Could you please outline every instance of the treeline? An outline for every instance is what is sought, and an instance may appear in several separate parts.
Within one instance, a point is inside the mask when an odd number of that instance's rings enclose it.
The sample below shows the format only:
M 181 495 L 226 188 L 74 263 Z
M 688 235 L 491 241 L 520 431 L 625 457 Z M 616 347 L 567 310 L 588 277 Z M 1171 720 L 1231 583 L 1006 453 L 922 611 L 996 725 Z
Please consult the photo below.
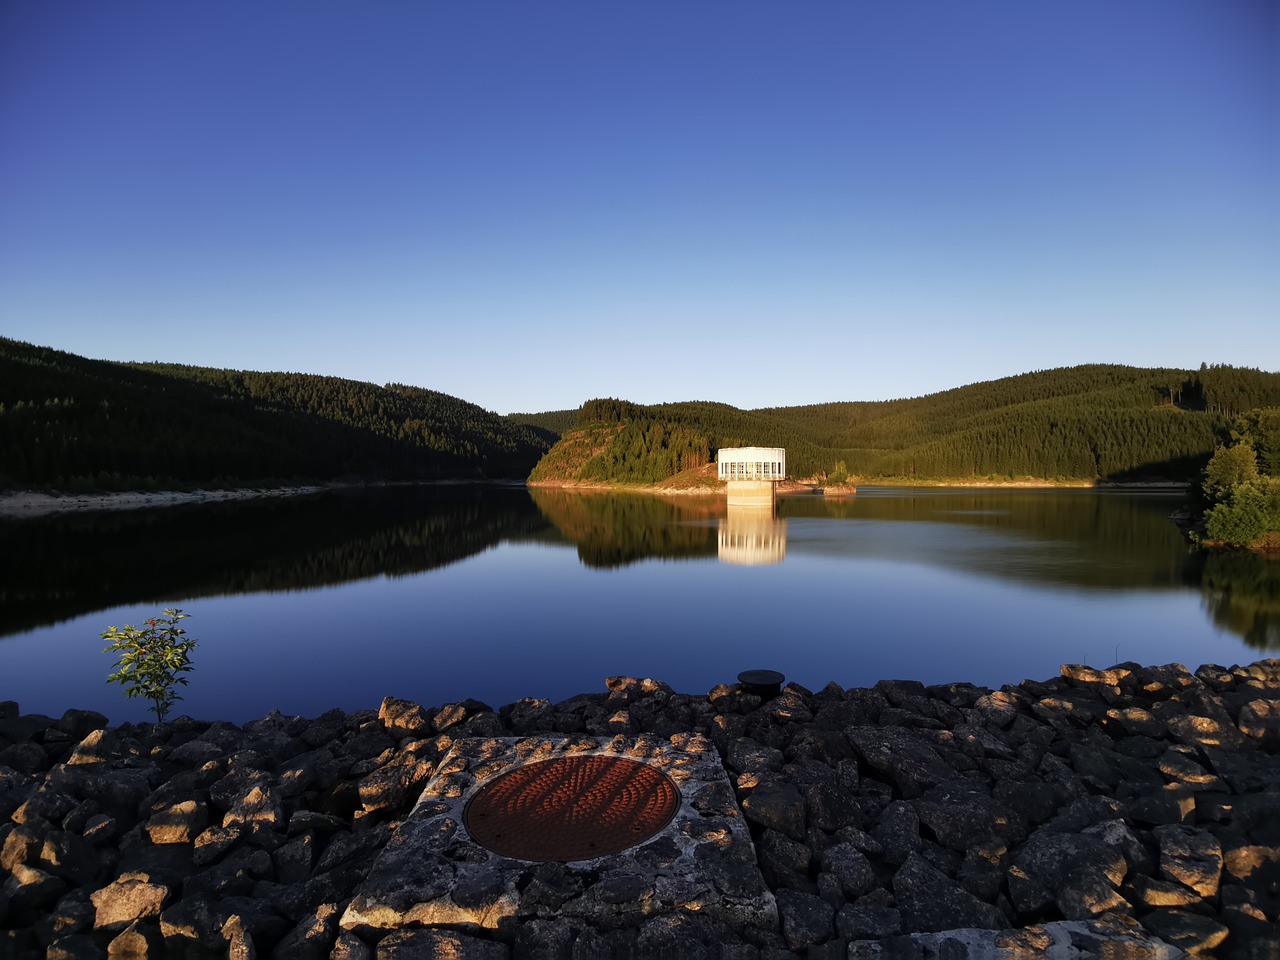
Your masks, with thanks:
M 166 364 L 126 364 L 100 361 L 0 337 L 0 487 L 78 491 L 276 484 L 336 480 L 401 480 L 479 477 L 524 478 L 551 442 L 529 428 L 454 397 L 421 388 L 392 384 L 384 387 L 339 378 L 291 373 L 258 373 Z
M 909 399 L 742 410 L 721 403 L 689 402 L 641 406 L 613 399 L 588 401 L 579 413 L 580 430 L 600 422 L 620 424 L 614 443 L 626 443 L 617 455 L 597 449 L 596 478 L 621 481 L 656 475 L 689 461 L 671 457 L 649 438 L 659 435 L 650 424 L 663 423 L 663 435 L 695 438 L 688 448 L 695 457 L 704 438 L 712 453 L 721 447 L 752 445 L 785 447 L 791 477 L 825 477 L 843 460 L 851 474 L 863 480 L 1043 478 L 1047 479 L 1192 479 L 1227 433 L 1231 418 L 1253 408 L 1280 405 L 1280 375 L 1248 368 L 1202 365 L 1198 371 L 1137 368 L 1115 365 L 1089 365 L 1030 373 Z

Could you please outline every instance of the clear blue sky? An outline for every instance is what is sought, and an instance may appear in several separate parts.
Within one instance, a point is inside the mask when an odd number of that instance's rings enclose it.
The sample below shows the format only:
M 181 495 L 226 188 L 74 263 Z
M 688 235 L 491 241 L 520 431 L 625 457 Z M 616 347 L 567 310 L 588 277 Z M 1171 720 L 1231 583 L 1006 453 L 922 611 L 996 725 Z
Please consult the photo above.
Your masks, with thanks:
M 0 334 L 101 358 L 312 372 L 433 387 L 501 412 L 558 409 L 604 394 L 645 402 L 708 398 L 746 407 L 916 395 L 1029 370 L 1094 361 L 1196 368 L 1202 360 L 1280 369 L 1280 5 L 1272 0 L 729 0 L 457 2 L 334 0 L 6 0 L 0 7 Z

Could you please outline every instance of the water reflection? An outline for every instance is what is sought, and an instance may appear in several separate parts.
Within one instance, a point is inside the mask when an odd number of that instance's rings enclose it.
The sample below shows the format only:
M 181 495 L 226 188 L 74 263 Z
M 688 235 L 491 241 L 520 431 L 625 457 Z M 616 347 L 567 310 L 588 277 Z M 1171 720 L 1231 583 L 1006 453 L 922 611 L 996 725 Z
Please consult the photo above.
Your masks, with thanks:
M 0 636 L 16 634 L 103 609 L 138 603 L 166 603 L 177 597 L 233 596 L 324 587 L 375 577 L 404 577 L 443 567 L 508 542 L 574 548 L 582 565 L 594 569 L 618 569 L 652 559 L 687 562 L 716 558 L 728 564 L 898 563 L 907 571 L 926 568 L 1087 594 L 1145 591 L 1198 591 L 1211 622 L 1262 650 L 1280 649 L 1280 564 L 1249 553 L 1192 554 L 1168 516 L 1179 495 L 1087 491 L 868 489 L 851 498 L 785 497 L 764 508 L 729 505 L 723 497 L 662 497 L 468 485 L 320 494 L 312 497 L 0 521 Z
M 472 485 L 446 485 L 332 492 L 308 496 L 136 510 L 69 514 L 0 522 L 0 636 L 66 620 L 85 613 L 131 603 L 168 601 L 174 597 L 200 597 L 309 589 L 380 576 L 405 576 L 445 566 L 514 538 L 557 537 L 522 488 Z
M 1227 553 L 1204 556 L 1201 580 L 1205 609 L 1217 625 L 1242 637 L 1251 647 L 1271 651 L 1280 650 L 1280 561 L 1245 551 L 1232 551 Z
M 652 558 L 682 560 L 715 556 L 717 549 L 714 522 L 725 516 L 727 506 L 723 497 L 707 496 L 662 497 L 639 494 L 616 494 L 604 492 L 533 488 L 528 492 L 540 511 L 577 550 L 580 561 L 588 567 L 617 568 Z
M 720 521 L 718 532 L 718 557 L 721 562 L 744 565 L 762 565 L 782 563 L 786 555 L 786 521 L 778 519 L 773 498 L 751 502 L 727 502 L 727 516 Z

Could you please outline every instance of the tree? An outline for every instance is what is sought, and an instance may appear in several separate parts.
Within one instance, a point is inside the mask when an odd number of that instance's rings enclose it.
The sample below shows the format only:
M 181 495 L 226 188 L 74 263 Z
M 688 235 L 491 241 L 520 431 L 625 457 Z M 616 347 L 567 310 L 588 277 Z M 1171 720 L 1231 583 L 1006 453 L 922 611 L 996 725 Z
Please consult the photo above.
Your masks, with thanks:
M 1242 441 L 1230 446 L 1219 446 L 1205 468 L 1203 487 L 1205 493 L 1212 502 L 1228 502 L 1233 498 L 1235 491 L 1243 485 L 1257 479 L 1259 475 L 1257 459 L 1253 446 L 1248 441 Z
M 181 698 L 174 690 L 176 684 L 186 685 L 188 680 L 179 675 L 192 670 L 189 653 L 198 643 L 193 639 L 187 639 L 185 630 L 176 625 L 189 617 L 177 609 L 165 609 L 163 617 L 148 619 L 143 630 L 128 624 L 122 630 L 110 625 L 101 638 L 112 642 L 103 652 L 119 653 L 120 657 L 114 666 L 119 669 L 108 677 L 108 681 L 124 684 L 126 698 L 144 697 L 152 702 L 158 722 L 162 722 L 170 707 Z

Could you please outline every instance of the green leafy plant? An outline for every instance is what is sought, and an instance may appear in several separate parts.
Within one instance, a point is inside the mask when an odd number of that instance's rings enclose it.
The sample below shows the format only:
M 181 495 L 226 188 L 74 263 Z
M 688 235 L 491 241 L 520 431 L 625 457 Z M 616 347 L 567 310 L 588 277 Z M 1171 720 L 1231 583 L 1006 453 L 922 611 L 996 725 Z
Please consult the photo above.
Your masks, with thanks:
M 170 707 L 181 698 L 175 691 L 176 684 L 186 685 L 188 681 L 181 674 L 191 671 L 190 653 L 198 641 L 186 638 L 186 631 L 178 626 L 179 622 L 190 617 L 177 609 L 165 609 L 164 616 L 146 620 L 143 629 L 128 624 L 122 629 L 111 626 L 100 636 L 111 643 L 103 650 L 121 655 L 114 665 L 117 672 L 110 674 L 107 681 L 124 684 L 126 698 L 144 697 L 152 702 L 158 722 L 162 722 Z

